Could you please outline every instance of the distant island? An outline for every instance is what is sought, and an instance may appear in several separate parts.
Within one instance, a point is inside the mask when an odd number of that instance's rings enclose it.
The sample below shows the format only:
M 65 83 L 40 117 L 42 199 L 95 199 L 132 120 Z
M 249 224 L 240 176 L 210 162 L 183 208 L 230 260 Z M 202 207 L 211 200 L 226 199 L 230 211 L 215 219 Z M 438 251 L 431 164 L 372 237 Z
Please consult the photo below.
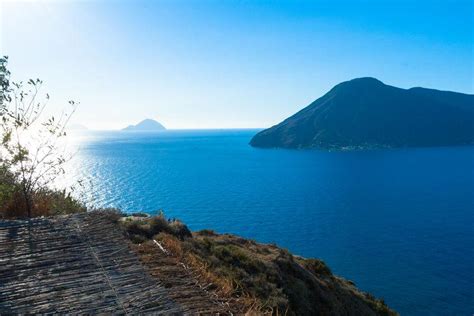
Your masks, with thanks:
M 282 122 L 255 135 L 250 142 L 251 146 L 270 148 L 274 147 L 289 148 L 317 148 L 342 150 L 376 148 L 415 147 L 465 145 L 474 143 L 474 95 L 416 87 L 409 89 L 403 89 L 387 85 L 374 78 L 358 78 L 338 84 L 327 93 L 297 113 Z
M 152 119 L 146 119 L 142 121 L 135 125 L 130 125 L 123 129 L 121 130 L 126 131 L 162 131 L 167 129 L 160 123 Z

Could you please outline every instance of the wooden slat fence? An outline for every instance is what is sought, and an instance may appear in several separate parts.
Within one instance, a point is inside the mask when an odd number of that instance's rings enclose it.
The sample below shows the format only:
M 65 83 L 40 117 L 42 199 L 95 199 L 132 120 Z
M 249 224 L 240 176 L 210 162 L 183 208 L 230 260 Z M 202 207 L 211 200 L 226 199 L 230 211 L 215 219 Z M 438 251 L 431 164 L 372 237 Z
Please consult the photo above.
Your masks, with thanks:
M 40 218 L 28 220 L 0 221 L 0 314 L 19 313 L 85 313 L 90 314 L 103 313 L 126 314 L 147 313 L 173 315 L 185 313 L 181 306 L 169 296 L 169 292 L 159 279 L 151 277 L 135 255 L 130 249 L 117 224 L 101 213 L 89 213 L 51 218 Z

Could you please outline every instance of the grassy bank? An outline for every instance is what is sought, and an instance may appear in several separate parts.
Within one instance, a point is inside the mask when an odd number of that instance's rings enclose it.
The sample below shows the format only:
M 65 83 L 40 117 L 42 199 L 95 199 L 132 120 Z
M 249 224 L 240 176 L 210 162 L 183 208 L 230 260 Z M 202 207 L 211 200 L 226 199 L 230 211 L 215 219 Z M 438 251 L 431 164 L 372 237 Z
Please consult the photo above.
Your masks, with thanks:
M 57 190 L 46 188 L 41 188 L 27 195 L 31 203 L 31 217 L 49 216 L 69 214 L 77 213 L 86 211 L 86 207 L 69 193 L 64 190 Z M 28 217 L 28 211 L 24 193 L 22 190 L 22 186 L 17 177 L 6 169 L 0 166 L 0 219 L 15 219 Z
M 251 312 L 259 314 L 312 315 L 396 315 L 382 300 L 376 299 L 370 294 L 359 291 L 352 282 L 334 275 L 326 264 L 321 260 L 304 258 L 293 255 L 286 250 L 273 245 L 261 244 L 254 241 L 227 234 L 217 234 L 209 229 L 193 233 L 180 221 L 168 221 L 164 215 L 152 217 L 125 217 L 121 221 L 129 239 L 139 247 L 149 249 L 158 248 L 168 256 L 174 258 L 176 263 L 192 269 L 209 289 L 216 292 L 220 297 L 226 297 L 231 301 L 237 300 L 240 308 L 237 312 Z

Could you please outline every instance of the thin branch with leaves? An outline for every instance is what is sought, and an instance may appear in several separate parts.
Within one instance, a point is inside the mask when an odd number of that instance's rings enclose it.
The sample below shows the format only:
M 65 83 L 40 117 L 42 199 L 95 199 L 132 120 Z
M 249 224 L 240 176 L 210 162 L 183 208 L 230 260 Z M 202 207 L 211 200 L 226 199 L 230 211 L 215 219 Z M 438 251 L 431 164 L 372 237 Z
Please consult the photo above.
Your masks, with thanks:
M 0 72 L 1 130 L 2 134 L 0 146 L 0 161 L 2 168 L 8 170 L 18 182 L 23 198 L 28 217 L 31 217 L 34 206 L 34 195 L 38 192 L 50 187 L 57 177 L 65 174 L 64 164 L 71 159 L 62 148 L 62 140 L 66 135 L 66 127 L 71 117 L 76 110 L 78 103 L 74 101 L 69 101 L 67 109 L 57 117 L 52 115 L 44 117 L 44 110 L 50 99 L 49 94 L 40 94 L 43 83 L 40 79 L 31 79 L 26 82 L 10 82 L 10 73 L 7 69 L 8 58 L 3 56 L 0 60 Z

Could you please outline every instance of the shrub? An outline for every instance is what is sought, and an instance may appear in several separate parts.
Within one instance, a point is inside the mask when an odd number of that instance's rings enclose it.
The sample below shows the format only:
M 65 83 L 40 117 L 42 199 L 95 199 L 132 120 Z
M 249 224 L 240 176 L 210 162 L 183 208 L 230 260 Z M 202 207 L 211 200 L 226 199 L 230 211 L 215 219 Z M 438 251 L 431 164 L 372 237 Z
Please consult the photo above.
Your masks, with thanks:
M 157 216 L 149 217 L 143 217 L 124 222 L 125 227 L 128 235 L 136 241 L 140 240 L 144 240 L 151 239 L 156 235 L 162 233 L 166 233 L 175 237 L 181 240 L 192 237 L 192 234 L 188 227 L 181 222 L 176 220 L 169 222 L 162 214 Z M 144 238 L 137 238 L 138 235 Z
M 317 259 L 311 259 L 305 259 L 303 262 L 303 266 L 311 272 L 316 275 L 325 275 L 329 276 L 333 274 L 332 273 L 329 267 L 321 260 Z
M 177 237 L 178 239 L 183 240 L 186 238 L 188 238 L 192 237 L 192 233 L 191 232 L 185 224 L 180 221 L 176 220 L 172 222 L 169 225 L 171 229 L 171 234 Z
M 197 232 L 197 234 L 204 236 L 216 236 L 217 234 L 216 235 L 215 231 L 208 229 L 204 229 L 202 230 Z
M 31 197 L 32 204 L 29 214 L 25 203 L 25 199 L 20 191 L 20 187 L 14 184 L 10 184 L 0 183 L 0 218 L 20 218 L 44 216 L 61 215 L 82 212 L 86 212 L 86 207 L 80 202 L 64 191 L 58 191 L 45 189 L 34 193 Z
M 148 237 L 150 238 L 159 233 L 162 232 L 170 233 L 172 231 L 169 223 L 162 214 L 158 216 L 153 217 L 148 221 L 145 222 L 150 224 L 150 231 L 151 235 Z
M 141 212 L 137 212 L 129 214 L 134 217 L 149 217 L 149 214 Z
M 127 215 L 124 213 L 119 209 L 115 208 L 95 208 L 90 210 L 91 211 L 98 212 L 110 219 L 113 222 L 120 222 L 118 221 Z

